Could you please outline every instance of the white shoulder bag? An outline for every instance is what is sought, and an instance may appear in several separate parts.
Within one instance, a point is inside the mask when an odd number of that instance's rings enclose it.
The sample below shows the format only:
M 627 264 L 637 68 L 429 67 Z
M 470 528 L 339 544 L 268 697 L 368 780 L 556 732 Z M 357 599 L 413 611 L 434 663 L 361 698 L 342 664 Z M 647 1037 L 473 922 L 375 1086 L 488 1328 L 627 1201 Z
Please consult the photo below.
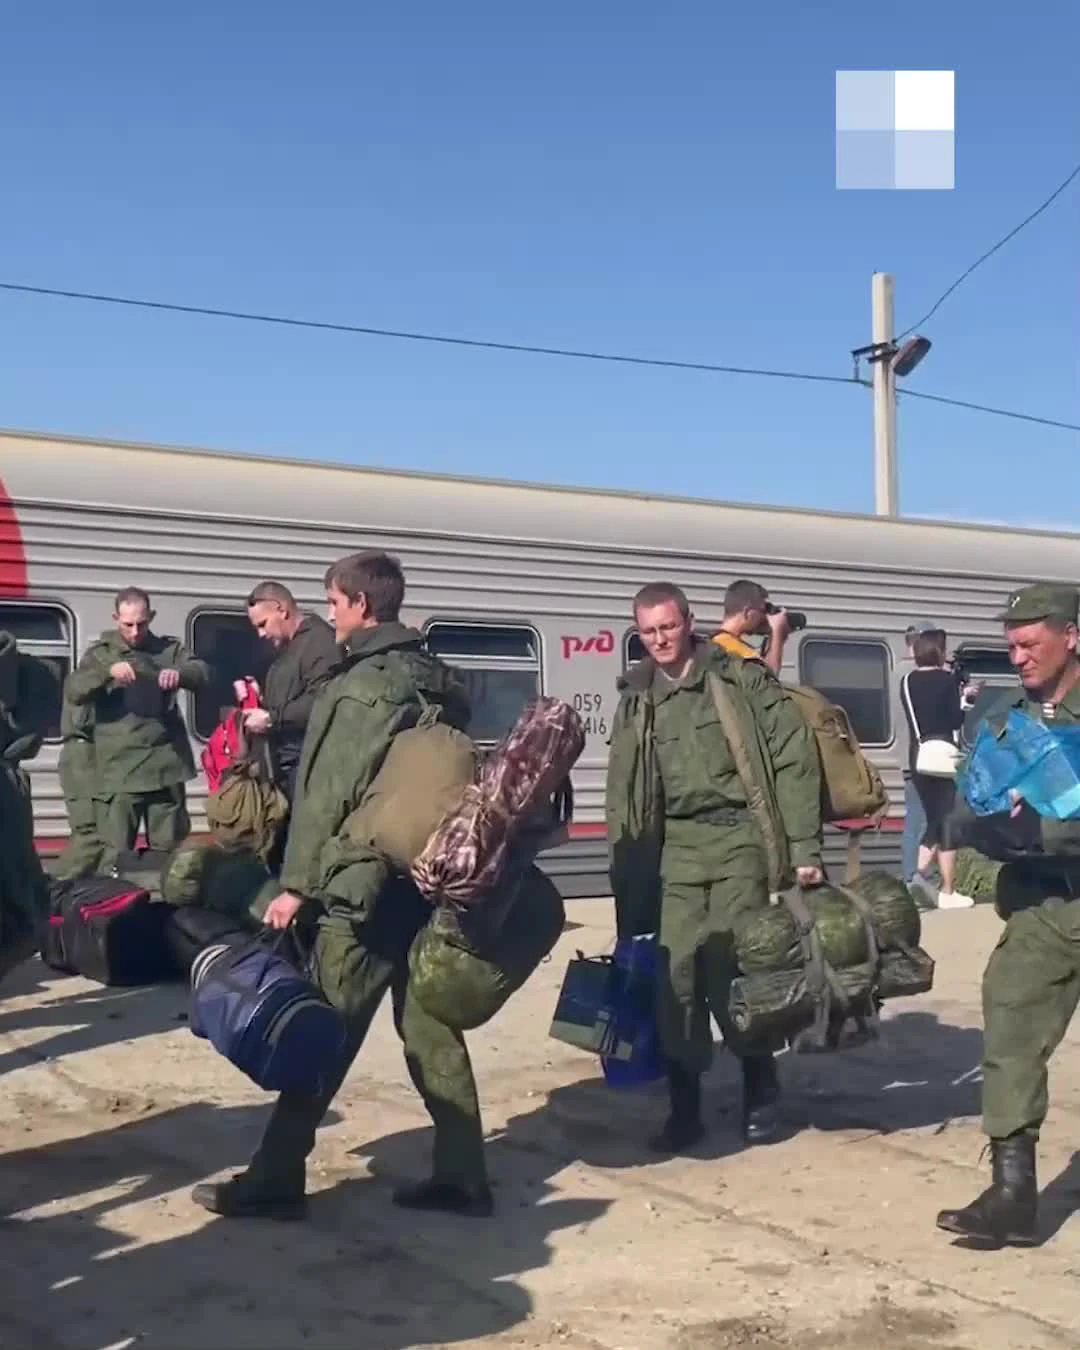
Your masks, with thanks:
M 919 743 L 914 769 L 916 773 L 937 778 L 955 778 L 961 754 L 959 748 L 952 740 L 938 737 L 924 740 L 914 710 L 909 683 L 911 676 L 911 672 L 905 674 L 901 682 L 901 694 Z

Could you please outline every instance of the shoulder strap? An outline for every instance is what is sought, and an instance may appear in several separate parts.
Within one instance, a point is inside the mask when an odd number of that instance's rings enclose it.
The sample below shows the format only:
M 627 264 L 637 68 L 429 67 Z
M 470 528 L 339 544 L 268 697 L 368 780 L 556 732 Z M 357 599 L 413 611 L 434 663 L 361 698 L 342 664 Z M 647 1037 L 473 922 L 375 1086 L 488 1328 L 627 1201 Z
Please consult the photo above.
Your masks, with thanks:
M 909 716 L 917 741 L 922 742 L 923 738 L 918 720 L 916 716 L 910 690 L 910 684 L 911 672 L 907 672 L 901 679 L 901 697 Z
M 706 675 L 706 682 L 724 734 L 729 746 L 748 806 L 761 834 L 766 855 L 770 891 L 778 893 L 785 885 L 782 847 L 776 835 L 774 821 L 765 801 L 766 786 L 755 781 L 749 751 L 742 731 L 739 716 L 724 682 L 710 670 Z

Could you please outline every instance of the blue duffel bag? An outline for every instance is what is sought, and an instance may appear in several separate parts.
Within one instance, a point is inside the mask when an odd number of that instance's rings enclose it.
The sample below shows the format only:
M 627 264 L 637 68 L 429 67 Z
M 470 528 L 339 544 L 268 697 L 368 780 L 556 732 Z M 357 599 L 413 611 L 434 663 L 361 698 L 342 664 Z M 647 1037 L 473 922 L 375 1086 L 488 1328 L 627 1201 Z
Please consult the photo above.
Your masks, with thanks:
M 239 945 L 219 943 L 202 950 L 191 966 L 190 1027 L 195 1035 L 209 1040 L 216 1050 L 265 1090 L 313 1094 L 320 1091 L 327 1074 L 339 1068 L 347 1034 L 342 1016 L 280 950 L 288 930 L 270 945 L 265 937 Z

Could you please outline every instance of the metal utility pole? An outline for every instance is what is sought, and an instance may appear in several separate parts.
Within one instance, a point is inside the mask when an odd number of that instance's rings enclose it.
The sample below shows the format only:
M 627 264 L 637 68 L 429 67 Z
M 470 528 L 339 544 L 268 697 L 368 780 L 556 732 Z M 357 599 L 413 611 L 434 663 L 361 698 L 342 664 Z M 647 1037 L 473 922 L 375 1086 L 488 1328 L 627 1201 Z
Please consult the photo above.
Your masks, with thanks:
M 892 360 L 894 313 L 893 296 L 893 278 L 890 274 L 875 272 L 872 277 L 872 342 L 878 353 L 871 357 L 874 435 L 875 510 L 878 515 L 895 518 L 898 514 L 898 479 L 896 449 L 896 375 Z

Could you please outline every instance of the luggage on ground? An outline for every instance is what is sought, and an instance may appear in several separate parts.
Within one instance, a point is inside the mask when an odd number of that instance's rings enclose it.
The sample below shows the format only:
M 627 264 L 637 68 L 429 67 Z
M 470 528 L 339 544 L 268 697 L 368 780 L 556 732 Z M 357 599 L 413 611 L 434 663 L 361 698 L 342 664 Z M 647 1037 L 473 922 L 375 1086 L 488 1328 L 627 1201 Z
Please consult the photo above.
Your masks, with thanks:
M 555 884 L 535 866 L 529 866 L 519 881 L 507 885 L 505 898 L 492 897 L 466 911 L 441 904 L 415 939 L 410 952 L 410 986 L 415 998 L 429 1015 L 450 1028 L 463 1031 L 479 1027 L 492 1018 L 512 994 L 523 985 L 556 944 L 565 923 L 564 905 Z
M 192 964 L 190 1022 L 193 1034 L 209 1040 L 215 1049 L 261 1087 L 269 1091 L 313 1094 L 319 1091 L 326 1075 L 337 1068 L 344 1053 L 346 1033 L 343 1018 L 284 953 L 284 943 L 296 941 L 289 929 L 270 942 L 268 934 L 238 947 L 222 941 L 203 950 Z
M 47 927 L 41 951 L 42 959 L 52 968 L 69 973 L 80 974 L 106 985 L 143 985 L 174 978 L 177 970 L 165 934 L 165 921 L 169 911 L 166 905 L 153 902 L 147 890 L 125 879 L 95 876 L 53 883 Z
M 160 875 L 161 897 L 172 906 L 198 905 L 225 914 L 246 915 L 251 912 L 252 903 L 272 874 L 265 863 L 250 850 L 225 848 L 215 842 L 188 840 L 181 844 L 168 855 Z
M 569 820 L 572 802 L 569 774 L 585 746 L 584 727 L 578 714 L 568 703 L 544 696 L 531 702 L 481 767 L 476 785 L 465 788 L 460 806 L 443 819 L 409 869 L 416 886 L 429 900 L 469 905 L 494 891 L 507 864 L 512 850 L 520 852 L 524 835 L 542 828 L 549 833 Z

